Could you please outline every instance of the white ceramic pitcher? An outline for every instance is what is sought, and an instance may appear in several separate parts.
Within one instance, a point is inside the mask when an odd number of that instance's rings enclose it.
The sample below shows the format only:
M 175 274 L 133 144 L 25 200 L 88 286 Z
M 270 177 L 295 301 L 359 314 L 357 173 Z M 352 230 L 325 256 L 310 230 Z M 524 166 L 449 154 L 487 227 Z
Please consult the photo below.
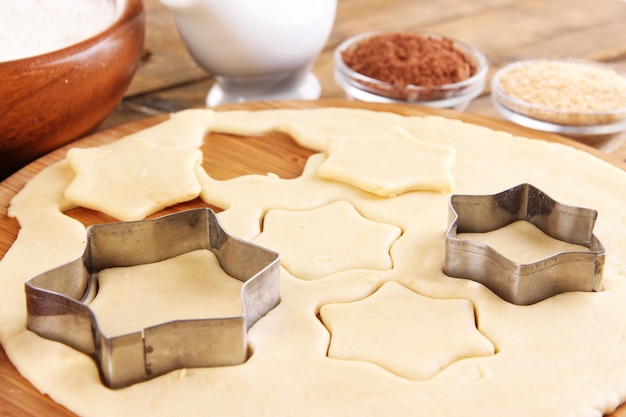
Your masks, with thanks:
M 320 95 L 320 83 L 311 71 L 312 64 L 326 43 L 335 19 L 337 0 L 161 0 L 172 12 L 179 32 L 190 53 L 200 66 L 215 76 L 217 81 L 207 95 L 206 103 L 210 106 L 228 103 L 272 99 L 317 99 Z

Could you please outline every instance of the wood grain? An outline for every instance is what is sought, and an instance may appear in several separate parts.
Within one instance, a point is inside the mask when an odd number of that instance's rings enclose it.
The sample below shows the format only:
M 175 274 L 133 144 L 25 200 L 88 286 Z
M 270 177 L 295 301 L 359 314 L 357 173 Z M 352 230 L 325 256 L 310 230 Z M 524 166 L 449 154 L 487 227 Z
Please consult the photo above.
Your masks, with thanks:
M 205 155 L 203 166 L 214 178 L 225 179 L 249 173 L 262 173 L 273 172 L 284 178 L 294 178 L 300 174 L 307 158 L 313 152 L 298 146 L 288 135 L 271 133 L 260 137 L 246 138 L 220 134 L 207 135 L 203 148 Z M 381 111 L 390 111 L 405 115 L 441 115 L 516 134 L 569 145 L 591 153 L 626 170 L 626 163 L 620 162 L 594 149 L 581 144 L 555 135 L 539 133 L 504 121 L 471 114 L 412 106 L 367 104 L 343 100 L 323 100 L 319 101 L 293 101 L 248 103 L 220 107 L 215 110 L 247 109 L 251 110 L 285 108 L 301 109 L 328 106 L 365 108 Z M 48 397 L 39 393 L 32 385 L 21 376 L 7 358 L 4 350 L 0 349 L 0 416 L 35 416 L 68 417 L 74 414 L 55 403 Z M 69 145 L 43 157 L 19 171 L 0 184 L 0 256 L 4 256 L 14 240 L 19 227 L 15 220 L 7 217 L 7 210 L 11 199 L 27 181 L 47 166 L 63 159 Z M 165 120 L 166 116 L 157 116 L 107 130 L 80 140 L 71 146 L 88 147 L 108 143 L 126 135 Z M 94 211 L 79 208 L 67 213 L 87 224 L 113 221 L 114 219 Z M 198 199 L 161 211 L 152 217 L 179 210 L 204 205 Z M 626 417 L 626 405 L 608 416 L 613 417 Z

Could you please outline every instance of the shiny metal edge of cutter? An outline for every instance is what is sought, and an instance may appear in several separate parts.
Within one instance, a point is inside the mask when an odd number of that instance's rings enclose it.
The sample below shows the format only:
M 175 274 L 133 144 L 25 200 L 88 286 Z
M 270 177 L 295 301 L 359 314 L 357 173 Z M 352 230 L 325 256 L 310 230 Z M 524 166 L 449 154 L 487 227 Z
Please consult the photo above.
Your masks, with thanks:
M 453 195 L 450 200 L 449 226 L 446 232 L 445 255 L 443 271 L 448 276 L 473 280 L 485 285 L 504 300 L 517 305 L 530 305 L 564 292 L 577 291 L 600 291 L 605 257 L 605 249 L 593 233 L 597 214 L 595 210 L 561 204 L 531 184 L 522 184 L 493 195 Z M 590 251 L 570 252 L 561 252 L 533 263 L 523 264 L 512 261 L 487 245 L 477 242 L 458 238 L 456 233 L 482 233 L 495 230 L 519 220 L 528 221 L 553 238 L 587 247 Z
M 110 388 L 122 388 L 182 368 L 219 366 L 241 364 L 247 360 L 247 330 L 280 302 L 280 263 L 279 254 L 227 234 L 221 226 L 214 212 L 206 207 L 184 211 L 150 220 L 93 225 L 87 228 L 86 247 L 81 257 L 30 279 L 25 283 L 28 329 L 43 337 L 63 343 L 94 358 L 98 366 L 103 383 Z M 106 268 L 138 265 L 162 261 L 197 249 L 208 249 L 214 253 L 225 272 L 244 283 L 241 290 L 243 313 L 239 316 L 174 321 L 160 324 L 129 334 L 109 338 L 99 329 L 98 319 L 88 305 L 97 293 L 98 272 Z

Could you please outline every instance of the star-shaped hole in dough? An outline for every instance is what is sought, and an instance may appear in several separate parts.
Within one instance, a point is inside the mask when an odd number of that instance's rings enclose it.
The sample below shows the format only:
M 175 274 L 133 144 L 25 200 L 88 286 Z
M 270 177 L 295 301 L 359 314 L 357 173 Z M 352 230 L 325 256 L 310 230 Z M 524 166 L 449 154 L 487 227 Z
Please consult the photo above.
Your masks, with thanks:
M 419 140 L 400 126 L 394 126 L 382 136 L 363 137 L 357 140 L 340 137 L 330 138 L 328 142 L 328 159 L 318 167 L 318 175 L 324 178 L 346 183 L 382 197 L 391 197 L 410 191 L 429 191 L 448 192 L 454 188 L 454 179 L 451 169 L 456 152 L 454 148 Z
M 76 175 L 65 191 L 65 197 L 71 202 L 77 205 L 102 212 L 123 221 L 140 220 L 166 207 L 196 198 L 202 189 L 194 171 L 202 162 L 202 152 L 195 148 L 181 148 L 161 146 L 141 139 L 131 139 L 115 145 L 84 149 L 74 148 L 68 151 L 67 158 Z
M 389 252 L 391 247 L 401 234 L 400 228 L 393 225 L 376 222 L 363 217 L 352 205 L 344 201 L 340 201 L 316 209 L 305 211 L 271 210 L 264 217 L 263 232 L 253 241 L 257 244 L 269 248 L 281 254 L 281 264 L 293 275 L 304 280 L 315 280 L 339 272 L 351 269 L 385 270 L 393 267 Z
M 323 305 L 320 312 L 321 320 L 331 334 L 328 356 L 335 359 L 365 361 L 375 364 L 401 377 L 413 380 L 424 380 L 432 377 L 453 363 L 462 359 L 489 356 L 495 353 L 494 345 L 476 328 L 473 306 L 470 301 L 461 299 L 442 300 L 422 296 L 394 281 L 386 283 L 372 295 L 356 302 Z

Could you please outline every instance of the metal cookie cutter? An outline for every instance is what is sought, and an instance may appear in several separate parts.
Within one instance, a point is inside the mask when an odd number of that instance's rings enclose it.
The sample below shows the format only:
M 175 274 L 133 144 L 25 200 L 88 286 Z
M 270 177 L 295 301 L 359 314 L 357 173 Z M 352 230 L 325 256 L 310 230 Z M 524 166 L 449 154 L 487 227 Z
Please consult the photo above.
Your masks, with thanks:
M 43 337 L 64 343 L 93 357 L 96 361 L 104 384 L 111 388 L 122 388 L 180 368 L 217 366 L 241 364 L 247 359 L 247 330 L 259 319 L 275 307 L 280 302 L 279 254 L 229 235 L 222 229 L 214 212 L 206 208 L 185 211 L 151 220 L 94 225 L 87 228 L 86 248 L 82 256 L 70 262 L 28 280 L 25 285 L 28 314 L 27 325 L 29 329 Z M 109 338 L 100 330 L 97 318 L 88 305 L 98 291 L 98 271 L 112 267 L 131 266 L 162 261 L 197 249 L 209 249 L 215 254 L 225 272 L 244 283 L 241 292 L 243 311 L 241 316 L 172 321 L 146 328 L 137 332 Z
M 597 212 L 593 210 L 561 204 L 530 184 L 522 184 L 494 195 L 455 195 L 451 197 L 450 204 L 449 227 L 446 233 L 446 246 L 443 272 L 449 276 L 469 279 L 482 283 L 506 301 L 520 305 L 529 305 L 563 292 L 576 291 L 598 291 L 601 287 L 602 272 L 605 259 L 605 249 L 593 233 Z M 486 244 L 458 238 L 457 233 L 482 233 L 498 229 L 518 220 L 530 222 L 548 235 L 559 240 L 585 246 L 590 251 L 562 252 L 529 264 L 521 264 L 508 259 Z

